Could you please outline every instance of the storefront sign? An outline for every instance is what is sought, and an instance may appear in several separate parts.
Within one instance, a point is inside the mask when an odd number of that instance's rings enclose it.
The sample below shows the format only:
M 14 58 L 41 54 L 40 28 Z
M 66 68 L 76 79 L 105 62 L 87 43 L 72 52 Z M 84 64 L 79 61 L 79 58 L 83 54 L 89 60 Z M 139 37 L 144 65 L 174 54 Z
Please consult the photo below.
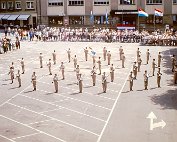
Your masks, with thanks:
M 138 14 L 138 12 L 133 12 L 135 11 L 130 12 L 132 11 L 128 12 L 123 12 L 125 11 L 121 12 L 115 12 L 115 14 Z

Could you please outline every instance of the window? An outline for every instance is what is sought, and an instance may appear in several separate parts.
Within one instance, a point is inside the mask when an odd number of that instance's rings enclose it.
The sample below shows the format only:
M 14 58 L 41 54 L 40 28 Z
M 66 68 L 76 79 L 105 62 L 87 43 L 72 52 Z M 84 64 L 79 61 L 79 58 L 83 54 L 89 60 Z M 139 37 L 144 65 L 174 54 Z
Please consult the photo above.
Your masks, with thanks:
M 94 0 L 94 5 L 109 5 L 109 0 Z
M 26 9 L 34 9 L 34 2 L 33 1 L 30 1 L 26 2 Z
M 149 5 L 158 5 L 162 4 L 162 0 L 146 0 L 146 4 Z
M 134 5 L 135 4 L 135 0 L 120 0 L 120 4 L 127 5 Z
M 7 8 L 9 9 L 13 8 L 13 3 L 14 2 L 10 1 L 8 2 L 7 3 Z
M 83 6 L 84 4 L 84 0 L 69 0 L 69 6 Z
M 15 8 L 17 9 L 21 9 L 21 2 L 20 1 L 16 1 L 15 4 Z
M 74 25 L 83 25 L 84 23 L 84 16 L 70 16 L 69 19 L 69 24 Z
M 154 22 L 154 15 L 149 15 L 146 19 L 146 23 L 149 24 L 153 24 Z M 163 22 L 163 17 L 157 16 L 155 16 L 155 24 L 162 24 Z
M 173 0 L 173 4 L 177 4 L 177 0 Z
M 6 9 L 6 2 L 1 2 L 1 9 Z
M 105 23 L 109 24 L 109 21 L 106 22 L 106 16 L 105 15 L 103 16 L 94 16 L 94 23 L 98 25 L 101 24 L 107 24 Z
M 63 6 L 63 0 L 48 0 L 48 6 Z

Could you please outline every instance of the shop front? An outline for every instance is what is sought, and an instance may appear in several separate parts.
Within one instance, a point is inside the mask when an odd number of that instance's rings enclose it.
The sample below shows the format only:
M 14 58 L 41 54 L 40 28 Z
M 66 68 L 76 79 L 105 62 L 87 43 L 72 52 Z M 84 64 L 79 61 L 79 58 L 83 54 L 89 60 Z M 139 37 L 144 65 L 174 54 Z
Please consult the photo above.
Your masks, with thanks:
M 52 26 L 55 27 L 59 26 L 63 26 L 63 16 L 49 16 L 48 19 L 48 25 L 52 27 Z

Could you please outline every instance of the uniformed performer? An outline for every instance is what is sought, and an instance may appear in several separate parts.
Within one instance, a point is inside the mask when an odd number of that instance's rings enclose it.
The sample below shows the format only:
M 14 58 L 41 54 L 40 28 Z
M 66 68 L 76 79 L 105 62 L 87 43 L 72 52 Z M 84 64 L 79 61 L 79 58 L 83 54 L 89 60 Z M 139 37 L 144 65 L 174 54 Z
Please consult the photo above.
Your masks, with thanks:
M 53 60 L 54 66 L 56 63 L 56 54 L 55 49 L 53 53 L 52 52 Z
M 176 59 L 174 54 L 171 58 L 172 66 L 172 72 L 174 72 L 174 68 L 176 64 Z
M 99 74 L 97 75 L 101 75 L 101 58 L 100 56 L 97 62 L 98 64 Z
M 14 62 L 12 62 L 10 66 L 11 69 L 12 67 L 13 71 L 15 69 L 14 64 Z
M 77 63 L 77 56 L 75 55 L 73 59 L 74 65 L 74 71 L 76 69 Z
M 132 72 L 133 74 L 132 70 L 129 75 L 129 79 L 130 87 L 130 91 L 133 91 L 133 88 L 132 90 L 133 86 L 133 79 Z
M 119 51 L 120 60 L 122 60 L 121 57 L 122 59 L 122 54 L 123 50 L 122 46 L 120 46 Z
M 110 65 L 111 55 L 110 51 L 108 51 L 107 56 L 108 61 L 108 65 Z
M 12 83 L 11 81 L 11 85 L 13 83 L 14 75 L 14 69 L 12 65 L 10 68 L 10 70 L 8 74 L 10 75 L 10 76 Z
M 94 55 L 92 55 L 92 58 L 93 66 L 96 66 L 96 56 Z
M 82 93 L 83 87 L 83 80 L 81 74 L 81 72 L 78 77 L 78 81 L 79 89 L 79 93 Z
M 52 66 L 51 59 L 49 59 L 49 62 L 47 64 L 49 71 L 49 75 L 52 75 L 51 66 Z
M 68 57 L 68 62 L 72 61 L 71 60 L 71 52 L 70 47 L 67 51 Z
M 43 56 L 41 52 L 39 57 L 40 63 L 40 68 L 43 68 Z
M 80 69 L 78 64 L 75 70 L 76 72 L 76 78 L 78 79 L 80 73 Z
M 123 51 L 122 52 L 121 56 L 122 64 L 122 68 L 125 68 L 125 55 Z
M 153 59 L 152 64 L 152 70 L 153 74 L 152 72 L 153 76 L 154 76 L 156 66 L 157 66 L 155 62 L 155 59 Z
M 133 67 L 134 80 L 135 79 L 137 79 L 137 75 L 138 69 L 136 62 L 134 62 Z
M 138 47 L 137 49 L 137 59 L 138 59 L 141 53 Z
M 85 55 L 85 59 L 87 62 L 88 58 L 88 51 L 87 46 L 84 50 Z
M 102 83 L 103 93 L 106 93 L 107 87 L 107 79 L 106 74 L 107 73 L 103 72 L 102 79 Z
M 65 73 L 64 69 L 65 71 L 65 67 L 63 62 L 61 62 L 60 69 L 60 70 L 62 73 L 62 80 L 66 79 L 65 78 L 64 71 Z
M 55 74 L 53 80 L 52 84 L 53 83 L 54 83 L 55 91 L 55 93 L 58 93 L 58 84 L 59 80 L 57 74 Z
M 34 71 L 31 78 L 33 86 L 33 91 L 36 91 L 36 85 L 37 77 Z
M 174 84 L 177 84 L 177 65 L 175 65 L 174 68 Z
M 158 66 L 159 68 L 161 63 L 162 57 L 161 52 L 159 52 L 158 57 Z
M 162 73 L 160 72 L 160 68 L 158 68 L 157 77 L 157 84 L 159 89 L 161 87 L 160 84 Z
M 140 54 L 138 58 L 137 57 L 138 68 L 138 72 L 140 72 L 140 69 L 142 61 Z
M 110 68 L 110 72 L 111 82 L 115 81 L 114 80 L 114 72 L 115 70 L 113 64 L 111 64 Z
M 25 70 L 25 68 L 24 59 L 22 58 L 20 62 L 21 64 L 22 70 L 22 74 L 24 74 Z
M 146 63 L 148 64 L 150 58 L 150 54 L 149 49 L 147 49 L 146 56 Z
M 145 90 L 148 90 L 148 82 L 149 74 L 148 76 L 146 69 L 145 72 L 143 76 L 144 76 L 144 86 Z
M 105 46 L 103 49 L 103 58 L 105 62 L 106 60 L 107 50 Z
M 16 79 L 17 78 L 19 85 L 19 89 L 21 86 L 21 80 L 20 71 L 19 69 L 16 75 Z
M 96 83 L 96 67 L 94 65 L 92 71 L 91 69 L 91 73 L 93 84 L 94 87 Z

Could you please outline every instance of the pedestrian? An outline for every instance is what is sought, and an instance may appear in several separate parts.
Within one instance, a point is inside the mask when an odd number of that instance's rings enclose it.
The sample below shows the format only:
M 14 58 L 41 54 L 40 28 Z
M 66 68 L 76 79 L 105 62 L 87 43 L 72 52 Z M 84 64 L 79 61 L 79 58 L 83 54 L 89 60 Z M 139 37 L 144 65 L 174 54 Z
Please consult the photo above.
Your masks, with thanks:
M 17 78 L 19 85 L 19 89 L 21 86 L 21 80 L 20 71 L 19 69 L 16 75 L 16 79 Z
M 137 50 L 137 61 L 141 53 L 138 47 Z
M 74 71 L 76 69 L 77 63 L 77 59 L 76 54 L 73 59 L 74 65 Z
M 113 64 L 111 64 L 110 68 L 110 72 L 111 82 L 115 81 L 114 80 L 114 72 L 115 70 Z
M 97 75 L 101 75 L 101 58 L 100 56 L 97 62 L 98 64 L 99 74 Z
M 11 65 L 10 70 L 8 74 L 10 75 L 10 76 L 11 82 L 12 80 L 11 85 L 13 83 L 14 75 L 14 69 Z
M 145 90 L 148 90 L 148 82 L 149 74 L 148 76 L 146 69 L 145 72 L 143 76 L 144 76 L 144 86 Z
M 130 91 L 133 91 L 133 88 L 132 90 L 133 86 L 133 79 L 132 72 L 133 74 L 132 70 L 129 75 L 129 79 L 130 87 Z
M 146 63 L 148 64 L 150 58 L 150 54 L 149 49 L 147 49 L 146 56 Z
M 62 80 L 66 79 L 65 78 L 64 71 L 65 73 L 64 69 L 65 71 L 65 67 L 63 62 L 61 62 L 60 69 L 62 73 Z
M 41 52 L 39 56 L 40 64 L 40 68 L 43 68 L 43 56 Z
M 53 82 L 51 83 L 54 83 L 55 91 L 55 93 L 58 93 L 58 84 L 59 80 L 57 74 L 55 74 L 53 78 Z
M 156 66 L 157 66 L 155 62 L 155 59 L 153 59 L 152 64 L 152 70 L 153 74 L 152 72 L 153 76 L 154 76 Z
M 174 68 L 174 84 L 177 84 L 177 65 L 175 65 Z
M 160 72 L 160 68 L 158 68 L 157 77 L 157 84 L 159 89 L 161 87 L 160 84 L 162 73 Z
M 176 60 L 175 55 L 172 55 L 171 59 L 172 65 L 172 72 L 174 72 L 174 68 L 176 64 Z
M 107 73 L 103 72 L 102 79 L 102 83 L 103 93 L 106 93 L 107 87 L 107 79 L 106 74 Z
M 96 83 L 96 69 L 94 65 L 92 71 L 91 69 L 91 73 L 93 84 L 94 87 Z
M 107 50 L 105 46 L 103 49 L 103 58 L 105 62 L 106 60 Z
M 138 72 L 140 72 L 140 69 L 142 61 L 140 54 L 138 58 L 137 57 L 138 68 Z
M 162 57 L 161 52 L 159 52 L 158 57 L 158 66 L 159 68 L 161 63 Z
M 93 66 L 96 66 L 96 57 L 93 53 L 92 56 Z
M 137 79 L 137 76 L 138 68 L 136 64 L 136 62 L 134 62 L 133 67 L 134 80 L 135 79 Z
M 56 63 L 56 54 L 55 49 L 53 53 L 52 52 L 53 60 L 54 66 Z
M 70 47 L 67 51 L 68 57 L 68 61 L 70 64 L 71 58 L 71 52 Z
M 107 56 L 108 61 L 108 65 L 110 65 L 111 55 L 110 51 L 108 51 Z
M 50 58 L 47 64 L 49 71 L 49 75 L 52 75 L 51 67 L 52 65 L 51 60 Z
M 79 93 L 82 93 L 83 87 L 83 82 L 81 74 L 81 72 L 78 77 L 78 81 L 79 89 Z
M 37 77 L 34 71 L 31 78 L 32 81 L 31 81 L 33 85 L 33 91 L 36 91 L 36 85 Z
M 75 70 L 76 72 L 76 78 L 78 79 L 79 78 L 80 70 L 79 66 L 78 64 Z
M 85 59 L 87 62 L 88 58 L 88 51 L 87 46 L 84 50 L 85 55 Z
M 122 46 L 120 46 L 119 51 L 120 60 L 122 60 L 122 54 L 123 50 Z
M 20 62 L 21 64 L 22 70 L 22 74 L 24 74 L 25 70 L 24 58 L 22 58 Z
M 122 68 L 125 68 L 125 56 L 123 51 L 121 55 L 122 64 Z

